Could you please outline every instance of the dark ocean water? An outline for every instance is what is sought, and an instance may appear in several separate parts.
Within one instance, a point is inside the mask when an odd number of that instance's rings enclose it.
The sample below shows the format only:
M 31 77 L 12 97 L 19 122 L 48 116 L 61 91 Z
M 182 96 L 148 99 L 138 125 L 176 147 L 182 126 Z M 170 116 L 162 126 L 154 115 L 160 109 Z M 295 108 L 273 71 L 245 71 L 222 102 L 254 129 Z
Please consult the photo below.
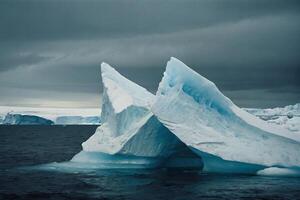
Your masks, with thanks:
M 243 175 L 224 175 L 196 173 L 192 174 L 168 172 L 161 170 L 98 170 L 65 172 L 61 171 L 57 171 L 37 170 L 34 166 L 45 163 L 68 161 L 75 154 L 81 150 L 81 143 L 94 133 L 96 126 L 0 126 L 0 199 L 51 199 L 55 200 L 66 199 L 147 199 L 151 200 L 158 199 L 180 199 L 184 200 L 199 199 L 300 199 L 300 178 L 251 176 Z

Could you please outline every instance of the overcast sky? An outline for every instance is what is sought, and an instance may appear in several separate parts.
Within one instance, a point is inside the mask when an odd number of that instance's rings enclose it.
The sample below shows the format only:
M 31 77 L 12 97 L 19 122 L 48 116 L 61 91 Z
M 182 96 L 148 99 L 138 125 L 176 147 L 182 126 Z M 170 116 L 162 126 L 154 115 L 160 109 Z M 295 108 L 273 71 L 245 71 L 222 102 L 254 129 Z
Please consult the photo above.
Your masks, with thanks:
M 104 61 L 110 64 L 127 77 L 155 93 L 167 62 L 171 56 L 176 57 L 213 82 L 230 98 L 238 105 L 244 107 L 270 107 L 294 104 L 300 101 L 300 0 L 250 0 L 160 1 L 137 0 L 133 1 L 120 0 L 96 1 L 46 1 L 30 1 L 0 0 L 0 105 L 75 107 L 100 107 L 102 88 L 100 74 L 100 63 Z

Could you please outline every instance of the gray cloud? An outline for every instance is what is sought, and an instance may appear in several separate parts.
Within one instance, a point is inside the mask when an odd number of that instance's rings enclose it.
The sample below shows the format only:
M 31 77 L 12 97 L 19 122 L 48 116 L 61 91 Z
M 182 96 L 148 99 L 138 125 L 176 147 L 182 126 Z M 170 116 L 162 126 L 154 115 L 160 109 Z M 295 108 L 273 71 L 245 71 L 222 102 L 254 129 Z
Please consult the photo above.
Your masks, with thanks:
M 72 1 L 52 1 L 48 0 L 42 1 L 29 0 L 25 1 L 19 1 L 3 0 L 1 3 L 0 19 L 1 17 L 0 27 L 5 27 L 5 29 L 1 29 L 0 38 L 5 39 L 37 40 L 38 39 L 78 39 L 106 37 L 122 37 L 176 31 L 197 28 L 201 28 L 217 24 L 228 22 L 233 22 L 248 18 L 288 12 L 298 12 L 300 6 L 298 0 L 290 0 L 286 1 L 280 0 L 229 0 L 225 1 L 215 0 L 210 0 L 194 1 L 196 0 L 182 1 L 171 0 L 163 1 L 146 1 L 148 0 L 136 1 L 129 0 L 121 1 L 112 1 L 108 0 L 100 1 L 91 0 L 87 1 L 78 0 Z
M 210 1 L 98 1 L 25 1 L 1 1 L 0 12 L 0 82 L 0 104 L 11 102 L 25 101 L 29 104 L 47 98 L 48 102 L 57 100 L 69 102 L 82 102 L 82 106 L 86 105 L 85 98 L 72 95 L 76 94 L 97 97 L 101 90 L 100 77 L 100 63 L 104 61 L 110 63 L 122 73 L 151 91 L 155 92 L 167 61 L 172 56 L 177 57 L 200 73 L 216 83 L 221 90 L 225 90 L 229 97 L 242 106 L 267 106 L 266 102 L 271 102 L 270 106 L 295 103 L 300 101 L 298 93 L 300 86 L 300 48 L 299 44 L 300 40 L 300 4 L 296 1 L 269 1 L 265 0 L 255 1 L 245 0 L 239 1 L 235 0 L 225 1 L 214 0 Z M 16 97 L 10 91 L 28 91 L 32 96 L 26 95 Z M 262 100 L 251 100 L 250 95 L 254 95 L 254 91 L 259 91 Z M 285 97 L 279 97 L 283 91 L 289 91 Z M 46 98 L 45 91 L 51 92 L 51 96 Z
M 13 69 L 19 67 L 24 67 L 32 65 L 41 63 L 49 59 L 48 57 L 42 56 L 35 54 L 21 53 L 17 54 L 11 53 L 13 54 L 4 54 L 0 55 L 0 71 L 12 70 Z
M 299 88 L 291 87 L 282 87 L 280 88 L 275 89 L 277 90 L 269 89 L 254 89 L 240 90 L 222 91 L 226 94 L 225 95 L 229 96 L 234 99 L 235 99 L 235 103 L 242 105 L 245 107 L 255 107 L 266 108 L 273 107 L 284 106 L 290 103 L 291 102 L 299 102 L 300 96 L 300 92 Z

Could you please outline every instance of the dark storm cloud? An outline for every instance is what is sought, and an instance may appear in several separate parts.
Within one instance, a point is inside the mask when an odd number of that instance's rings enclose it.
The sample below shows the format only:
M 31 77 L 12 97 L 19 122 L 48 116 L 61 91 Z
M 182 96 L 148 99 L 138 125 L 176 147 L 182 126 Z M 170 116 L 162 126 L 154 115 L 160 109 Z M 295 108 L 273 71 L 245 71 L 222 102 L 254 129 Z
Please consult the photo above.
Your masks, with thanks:
M 106 37 L 115 37 L 134 36 L 138 34 L 147 34 L 167 32 L 197 28 L 201 28 L 217 24 L 229 22 L 234 22 L 243 19 L 288 12 L 299 12 L 299 1 L 295 0 L 291 1 L 275 0 L 270 1 L 262 0 L 228 0 L 178 1 L 171 0 L 163 1 L 134 1 L 130 0 L 120 1 L 112 1 L 108 0 L 104 1 L 69 1 L 38 1 L 34 0 L 28 1 L 1 1 L 0 24 L 1 29 L 0 38 L 5 39 L 34 39 L 80 39 Z
M 0 90 L 1 94 L 0 103 L 17 102 L 19 97 L 10 91 L 20 91 L 26 103 L 43 101 L 44 102 L 57 99 L 71 103 L 75 101 L 90 106 L 96 101 L 88 102 L 91 98 L 97 99 L 101 90 L 100 79 L 100 63 L 104 61 L 109 63 L 122 73 L 153 92 L 155 92 L 167 61 L 172 56 L 177 57 L 200 73 L 216 83 L 231 98 L 240 105 L 253 107 L 258 106 L 267 106 L 266 101 L 271 106 L 289 104 L 299 102 L 300 74 L 300 1 L 233 0 L 225 1 L 218 0 L 196 1 L 46 1 L 0 1 Z M 284 99 L 281 94 L 284 90 L 287 94 Z M 255 92 L 263 97 L 259 101 Z M 47 90 L 51 95 L 47 96 Z

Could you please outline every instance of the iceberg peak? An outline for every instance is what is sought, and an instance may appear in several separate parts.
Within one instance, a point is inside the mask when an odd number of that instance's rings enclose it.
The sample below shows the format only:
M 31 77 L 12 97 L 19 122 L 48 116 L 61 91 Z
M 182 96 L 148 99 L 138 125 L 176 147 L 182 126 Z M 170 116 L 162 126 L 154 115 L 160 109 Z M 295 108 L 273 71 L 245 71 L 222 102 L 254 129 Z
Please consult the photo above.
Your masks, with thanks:
M 142 107 L 144 106 L 149 107 L 152 101 L 153 101 L 154 95 L 152 94 L 144 88 L 129 80 L 123 76 L 112 67 L 108 64 L 103 62 L 101 65 L 101 71 L 103 86 L 103 98 L 109 98 L 113 108 L 116 113 L 120 112 L 125 109 L 131 105 L 141 106 Z
M 171 57 L 167 64 L 162 81 L 160 82 L 159 87 L 157 92 L 157 96 L 164 95 L 169 92 L 173 93 L 175 91 L 179 92 L 182 91 L 187 95 L 194 99 L 194 101 L 198 103 L 206 106 L 216 110 L 221 113 L 225 114 L 229 114 L 231 112 L 228 108 L 233 104 L 230 99 L 223 95 L 219 90 L 214 83 L 199 74 L 179 60 L 177 58 Z
M 113 154 L 121 151 L 124 145 L 137 132 L 152 115 L 149 109 L 155 96 L 142 87 L 129 80 L 123 76 L 112 67 L 105 63 L 101 63 L 101 70 L 103 86 L 102 111 L 101 113 L 102 125 L 97 130 L 95 134 L 82 144 L 84 151 L 95 151 Z

